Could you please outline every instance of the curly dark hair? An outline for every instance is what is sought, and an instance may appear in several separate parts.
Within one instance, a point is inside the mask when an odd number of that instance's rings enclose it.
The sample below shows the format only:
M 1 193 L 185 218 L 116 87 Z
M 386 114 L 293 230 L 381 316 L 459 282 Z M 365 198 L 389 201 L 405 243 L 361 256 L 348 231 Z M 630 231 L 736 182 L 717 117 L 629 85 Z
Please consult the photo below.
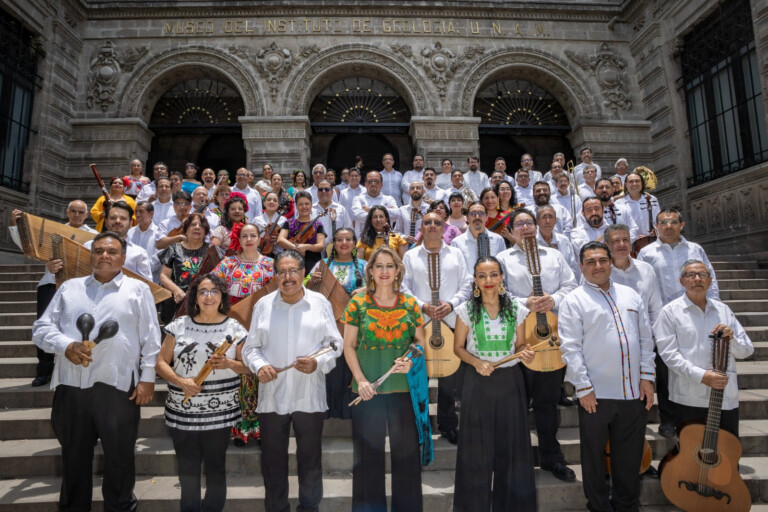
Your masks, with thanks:
M 374 205 L 369 211 L 361 234 L 360 241 L 369 247 L 373 247 L 377 234 L 376 230 L 372 225 L 372 218 L 375 211 L 382 211 L 386 218 L 387 224 L 391 225 L 391 220 L 387 208 L 381 205 Z
M 228 290 L 226 282 L 214 273 L 209 273 L 197 277 L 188 288 L 187 295 L 191 300 L 186 300 L 186 314 L 191 318 L 199 313 L 199 307 L 197 303 L 197 295 L 199 286 L 204 280 L 208 280 L 212 282 L 216 288 L 221 294 L 221 302 L 218 309 L 219 312 L 226 315 L 230 308 L 230 302 Z
M 225 209 L 222 215 L 221 223 L 227 230 L 231 230 L 234 224 L 229 218 L 229 211 L 232 204 L 238 203 L 243 206 L 244 211 L 247 211 L 248 207 L 247 203 L 239 197 L 230 197 L 225 204 Z
M 516 192 L 514 186 L 505 180 L 502 180 L 493 187 L 494 191 L 499 199 L 499 203 L 501 206 L 500 187 L 504 184 L 508 185 L 511 189 L 511 196 L 509 202 L 509 206 L 510 208 L 514 207 L 517 203 Z
M 499 295 L 501 317 L 503 322 L 517 322 L 517 305 L 507 292 Z M 470 321 L 473 325 L 479 323 L 482 319 L 482 313 L 483 303 L 482 295 L 477 297 L 473 297 L 468 301 L 467 310 Z M 504 280 L 504 271 L 502 266 L 495 256 L 488 256 L 483 258 L 478 259 L 473 270 L 473 275 L 476 274 L 478 265 L 485 263 L 493 263 L 498 266 L 502 281 Z

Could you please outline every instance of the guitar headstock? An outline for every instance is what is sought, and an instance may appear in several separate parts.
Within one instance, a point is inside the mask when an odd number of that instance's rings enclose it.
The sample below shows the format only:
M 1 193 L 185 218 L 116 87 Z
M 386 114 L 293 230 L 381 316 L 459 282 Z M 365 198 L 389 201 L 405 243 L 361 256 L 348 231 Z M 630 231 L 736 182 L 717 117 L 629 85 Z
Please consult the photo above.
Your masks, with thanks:
M 410 218 L 411 223 L 416 223 L 421 214 L 420 210 L 412 207 Z
M 434 253 L 428 253 L 427 256 L 428 272 L 429 284 L 432 291 L 438 291 L 440 286 L 440 270 L 439 251 Z
M 714 371 L 725 373 L 728 365 L 730 345 L 730 338 L 723 338 L 723 331 L 718 331 L 717 333 L 709 336 L 712 340 L 712 363 Z
M 528 268 L 532 276 L 533 275 L 540 275 L 541 271 L 541 266 L 536 236 L 528 236 L 523 238 L 523 247 L 526 258 Z
M 336 221 L 337 219 L 337 213 L 336 209 L 332 208 L 330 208 L 328 212 L 329 217 L 331 221 Z

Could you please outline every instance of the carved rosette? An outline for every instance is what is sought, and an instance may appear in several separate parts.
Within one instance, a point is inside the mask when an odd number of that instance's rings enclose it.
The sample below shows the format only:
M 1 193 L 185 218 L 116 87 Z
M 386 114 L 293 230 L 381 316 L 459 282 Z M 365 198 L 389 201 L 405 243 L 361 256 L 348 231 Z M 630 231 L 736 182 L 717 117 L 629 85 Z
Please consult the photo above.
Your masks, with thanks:
M 148 47 L 129 48 L 122 53 L 116 49 L 112 41 L 106 41 L 99 49 L 94 51 L 90 62 L 88 94 L 86 98 L 86 106 L 93 109 L 95 105 L 99 105 L 103 111 L 107 111 L 114 102 L 113 96 L 122 71 L 131 72 L 139 60 L 147 54 Z
M 485 47 L 477 46 L 469 46 L 462 55 L 457 57 L 451 50 L 442 47 L 441 42 L 436 42 L 433 47 L 426 47 L 422 49 L 419 56 L 414 56 L 412 49 L 409 45 L 396 45 L 392 46 L 394 52 L 402 55 L 407 58 L 411 58 L 415 64 L 423 68 L 427 76 L 435 85 L 441 98 L 445 98 L 448 85 L 460 67 L 485 51 Z
M 268 84 L 271 97 L 274 101 L 278 94 L 280 85 L 295 64 L 301 59 L 306 58 L 313 54 L 318 52 L 319 48 L 315 45 L 301 47 L 299 51 L 299 57 L 295 58 L 290 50 L 279 46 L 276 42 L 272 41 L 269 45 L 258 51 L 254 57 L 250 55 L 245 47 L 241 47 L 233 46 L 229 48 L 230 53 L 247 60 L 253 64 L 259 74 Z
M 619 56 L 613 48 L 606 43 L 600 43 L 594 55 L 589 55 L 585 52 L 576 53 L 569 50 L 565 50 L 566 55 L 583 69 L 594 76 L 603 93 L 604 98 L 603 105 L 608 108 L 616 115 L 619 109 L 627 111 L 632 110 L 632 101 L 627 83 L 628 77 L 626 70 L 627 66 L 626 60 Z

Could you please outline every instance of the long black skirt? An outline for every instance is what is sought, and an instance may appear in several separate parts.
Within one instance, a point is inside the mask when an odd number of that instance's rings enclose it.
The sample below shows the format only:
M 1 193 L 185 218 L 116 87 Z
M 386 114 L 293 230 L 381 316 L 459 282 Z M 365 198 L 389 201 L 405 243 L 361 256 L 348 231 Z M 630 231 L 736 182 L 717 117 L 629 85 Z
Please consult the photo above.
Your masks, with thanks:
M 351 419 L 351 411 L 348 404 L 353 400 L 351 385 L 353 376 L 343 355 L 336 359 L 336 365 L 326 376 L 326 389 L 328 410 L 326 412 L 326 418 Z

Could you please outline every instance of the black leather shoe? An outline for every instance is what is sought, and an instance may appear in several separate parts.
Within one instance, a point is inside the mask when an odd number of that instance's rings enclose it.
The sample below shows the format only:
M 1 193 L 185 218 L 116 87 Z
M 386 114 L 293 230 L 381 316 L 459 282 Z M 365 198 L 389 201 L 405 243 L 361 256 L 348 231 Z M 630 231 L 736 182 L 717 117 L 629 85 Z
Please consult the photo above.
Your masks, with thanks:
M 561 394 L 559 399 L 558 404 L 562 406 L 568 407 L 572 406 L 576 404 L 576 402 L 565 395 L 565 394 L 561 389 Z
M 544 470 L 549 471 L 557 478 L 561 480 L 566 482 L 570 482 L 575 481 L 576 476 L 573 470 L 571 469 L 565 464 L 561 462 L 557 462 L 553 464 L 542 465 L 541 468 Z
M 645 472 L 641 474 L 641 478 L 649 478 L 658 479 L 660 474 L 659 474 L 658 470 L 651 465 Z
M 50 383 L 51 377 L 52 376 L 38 376 L 32 381 L 31 386 L 34 387 L 38 387 L 43 386 L 49 383 Z
M 458 442 L 458 433 L 456 429 L 449 429 L 451 430 L 444 431 L 440 431 L 442 437 L 444 437 L 452 444 L 456 445 Z
M 674 426 L 670 423 L 662 423 L 659 427 L 659 433 L 662 437 L 669 438 L 675 438 L 676 432 Z

